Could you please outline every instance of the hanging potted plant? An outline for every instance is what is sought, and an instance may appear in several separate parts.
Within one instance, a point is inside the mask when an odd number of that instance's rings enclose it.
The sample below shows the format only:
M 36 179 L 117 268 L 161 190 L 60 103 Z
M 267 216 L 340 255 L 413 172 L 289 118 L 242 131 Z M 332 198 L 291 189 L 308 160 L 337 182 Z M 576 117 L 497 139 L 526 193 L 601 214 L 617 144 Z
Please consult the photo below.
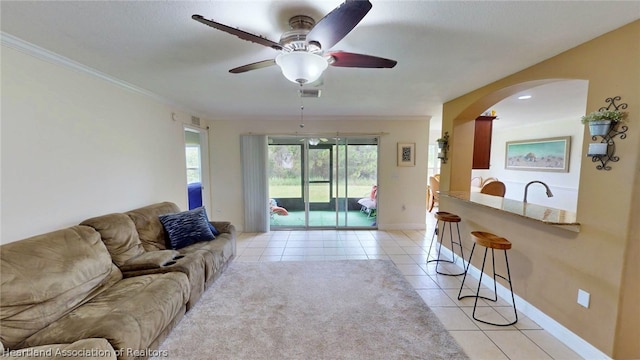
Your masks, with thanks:
M 439 149 L 443 149 L 447 143 L 447 139 L 443 138 L 440 138 L 436 139 L 436 140 Z
M 586 115 L 581 118 L 581 123 L 589 125 L 590 132 L 593 137 L 597 135 L 602 136 L 607 135 L 610 131 L 612 126 L 619 121 L 623 120 L 625 113 L 614 110 L 601 110 L 592 112 Z

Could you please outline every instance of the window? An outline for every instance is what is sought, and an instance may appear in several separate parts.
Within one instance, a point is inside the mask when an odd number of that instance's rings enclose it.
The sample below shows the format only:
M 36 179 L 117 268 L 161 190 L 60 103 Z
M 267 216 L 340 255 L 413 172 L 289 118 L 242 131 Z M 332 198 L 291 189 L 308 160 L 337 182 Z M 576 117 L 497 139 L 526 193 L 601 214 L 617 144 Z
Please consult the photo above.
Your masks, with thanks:
M 427 178 L 436 174 L 440 174 L 440 160 L 437 158 L 438 150 L 437 144 L 429 144 L 428 149 L 428 159 L 427 164 L 428 174 Z
M 187 177 L 187 183 L 202 182 L 201 173 L 201 152 L 200 145 L 188 144 L 185 148 L 186 157 Z

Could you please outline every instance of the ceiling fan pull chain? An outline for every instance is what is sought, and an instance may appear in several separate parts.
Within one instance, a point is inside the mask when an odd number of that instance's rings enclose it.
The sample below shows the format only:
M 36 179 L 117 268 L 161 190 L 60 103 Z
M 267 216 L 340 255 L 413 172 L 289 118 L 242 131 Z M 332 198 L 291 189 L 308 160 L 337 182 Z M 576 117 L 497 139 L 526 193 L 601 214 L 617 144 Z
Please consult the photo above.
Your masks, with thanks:
M 300 90 L 299 94 L 300 92 L 300 128 L 304 128 L 303 113 L 304 109 L 303 100 Z M 300 87 L 302 91 L 302 84 L 300 84 Z

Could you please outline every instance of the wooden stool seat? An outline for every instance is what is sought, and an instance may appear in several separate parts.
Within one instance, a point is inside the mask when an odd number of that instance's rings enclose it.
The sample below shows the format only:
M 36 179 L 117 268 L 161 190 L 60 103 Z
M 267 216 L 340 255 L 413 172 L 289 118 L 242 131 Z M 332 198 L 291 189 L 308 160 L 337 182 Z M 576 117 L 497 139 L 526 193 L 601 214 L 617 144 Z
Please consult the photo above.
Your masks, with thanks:
M 511 249 L 512 245 L 511 242 L 506 239 L 487 232 L 477 231 L 471 232 L 472 238 L 478 245 L 493 249 L 504 250 Z
M 440 221 L 449 222 L 459 222 L 462 220 L 461 219 L 458 215 L 446 212 L 441 211 L 437 211 L 435 215 L 435 218 Z
M 474 231 L 470 233 L 474 243 L 467 264 L 458 295 L 458 300 L 469 297 L 475 298 L 472 315 L 473 319 L 488 324 L 498 326 L 509 326 L 514 324 L 518 321 L 518 317 L 515 302 L 507 254 L 507 250 L 511 249 L 512 244 L 509 240 L 491 233 L 480 231 Z M 476 311 L 479 298 L 495 302 L 497 302 L 498 297 L 497 292 L 497 277 L 501 278 L 507 282 L 509 286 L 514 313 L 514 320 L 506 323 L 495 323 L 480 319 L 476 315 Z M 462 292 L 475 249 L 477 244 L 485 248 L 480 275 L 475 295 L 462 295 Z M 482 278 L 484 274 L 487 255 L 489 248 L 491 250 L 494 292 L 494 297 L 492 298 L 480 295 L 480 291 L 482 282 Z M 494 250 L 503 250 L 507 274 L 503 275 L 496 273 L 495 258 Z

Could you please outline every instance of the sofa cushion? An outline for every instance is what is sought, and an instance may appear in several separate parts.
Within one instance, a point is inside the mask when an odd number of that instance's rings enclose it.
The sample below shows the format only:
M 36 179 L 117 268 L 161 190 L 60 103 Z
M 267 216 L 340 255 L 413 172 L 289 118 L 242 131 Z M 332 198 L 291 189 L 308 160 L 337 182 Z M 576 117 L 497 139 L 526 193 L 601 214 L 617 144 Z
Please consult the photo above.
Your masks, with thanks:
M 226 265 L 230 258 L 234 257 L 234 250 L 235 240 L 229 233 L 223 233 L 217 237 L 215 241 L 198 242 L 179 250 L 182 253 L 187 254 L 197 252 L 202 252 L 204 251 L 210 254 L 212 267 L 207 269 L 206 278 L 208 282 L 212 280 L 219 275 Z
M 143 246 L 146 251 L 163 250 L 170 248 L 167 244 L 164 228 L 158 216 L 164 214 L 180 212 L 179 208 L 176 204 L 169 202 L 162 202 L 126 212 L 126 214 L 133 220 Z
M 173 261 L 176 257 L 180 255 L 178 251 L 174 250 L 160 250 L 156 251 L 146 252 L 128 261 L 123 265 L 119 267 L 122 272 L 139 271 L 141 270 L 158 269 Z
M 75 226 L 68 228 L 10 243 L 0 246 L 0 339 L 6 348 L 15 348 L 20 342 L 112 286 L 122 278 L 122 274 L 112 262 L 111 257 L 99 235 L 94 229 L 86 226 Z M 70 343 L 62 341 L 53 343 Z
M 172 249 L 179 249 L 197 242 L 213 240 L 214 236 L 211 230 L 203 206 L 195 209 L 183 212 L 160 215 L 159 218 L 169 238 Z
M 114 349 L 126 349 L 118 359 L 133 359 L 133 356 L 127 356 L 127 351 L 146 350 L 184 311 L 190 292 L 187 276 L 181 272 L 171 272 L 163 274 L 143 275 L 124 279 L 83 305 L 70 312 L 46 328 L 34 334 L 23 342 L 22 346 L 31 346 L 50 343 L 71 343 L 83 338 L 107 338 Z
M 205 289 L 206 273 L 208 267 L 210 267 L 208 263 L 212 263 L 211 258 L 211 254 L 205 251 L 186 254 L 181 254 L 175 250 L 158 251 L 150 252 L 145 254 L 163 253 L 172 252 L 176 254 L 171 260 L 156 268 L 139 268 L 126 271 L 122 269 L 124 277 L 131 277 L 143 275 L 173 272 L 181 272 L 187 275 L 190 285 L 190 296 L 187 305 L 187 311 L 198 301 Z
M 140 255 L 145 252 L 137 232 L 135 225 L 129 216 L 119 213 L 115 213 L 85 220 L 80 224 L 92 227 L 100 233 L 102 239 L 110 253 L 115 264 L 120 267 L 131 259 Z

